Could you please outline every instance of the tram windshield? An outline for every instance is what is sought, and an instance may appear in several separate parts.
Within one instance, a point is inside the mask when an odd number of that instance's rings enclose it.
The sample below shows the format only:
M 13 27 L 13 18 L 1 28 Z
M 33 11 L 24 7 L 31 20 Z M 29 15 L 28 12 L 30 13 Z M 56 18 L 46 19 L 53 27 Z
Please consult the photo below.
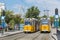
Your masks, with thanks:
M 31 23 L 29 21 L 25 21 L 25 25 L 30 25 Z
M 48 20 L 42 20 L 41 23 L 44 24 L 48 24 Z

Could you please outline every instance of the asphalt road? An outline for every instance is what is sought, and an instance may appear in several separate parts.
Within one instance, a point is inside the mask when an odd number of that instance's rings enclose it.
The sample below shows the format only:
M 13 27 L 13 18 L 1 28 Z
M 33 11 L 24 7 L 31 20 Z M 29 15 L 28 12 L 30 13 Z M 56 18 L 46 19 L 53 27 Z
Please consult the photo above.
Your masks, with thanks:
M 40 33 L 40 31 L 37 32 L 33 33 L 20 33 L 13 35 L 8 36 L 1 38 L 0 39 L 1 40 L 54 40 L 51 36 L 52 31 L 51 33 Z

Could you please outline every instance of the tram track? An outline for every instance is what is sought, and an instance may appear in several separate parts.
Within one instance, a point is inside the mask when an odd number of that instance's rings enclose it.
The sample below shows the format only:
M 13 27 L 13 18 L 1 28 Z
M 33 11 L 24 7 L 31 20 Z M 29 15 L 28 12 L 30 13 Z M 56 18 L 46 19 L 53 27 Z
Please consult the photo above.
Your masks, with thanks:
M 47 34 L 40 39 L 42 40 L 56 40 L 56 38 L 50 34 Z
M 17 40 L 32 40 L 37 37 L 40 33 L 38 32 L 34 33 L 28 33 L 24 36 L 20 38 L 15 39 Z
M 14 40 L 19 40 L 24 38 L 30 34 L 25 34 L 21 37 L 19 37 Z
M 23 38 L 27 35 L 29 34 L 23 33 L 25 34 L 21 37 L 19 37 L 13 40 L 17 40 Z
M 49 33 L 41 33 L 32 40 L 51 40 L 51 34 Z
M 50 33 L 49 35 L 47 34 L 44 40 L 56 40 Z
M 41 40 L 49 40 L 49 34 L 43 34 Z
M 37 36 L 32 39 L 33 40 L 34 40 L 41 35 L 39 33 Z

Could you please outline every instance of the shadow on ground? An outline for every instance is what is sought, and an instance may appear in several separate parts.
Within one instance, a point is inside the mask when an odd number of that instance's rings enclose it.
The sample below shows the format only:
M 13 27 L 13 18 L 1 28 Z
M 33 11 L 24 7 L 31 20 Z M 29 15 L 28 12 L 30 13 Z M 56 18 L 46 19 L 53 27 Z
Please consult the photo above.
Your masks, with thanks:
M 58 40 L 60 40 L 60 31 L 58 29 L 57 31 L 57 36 Z

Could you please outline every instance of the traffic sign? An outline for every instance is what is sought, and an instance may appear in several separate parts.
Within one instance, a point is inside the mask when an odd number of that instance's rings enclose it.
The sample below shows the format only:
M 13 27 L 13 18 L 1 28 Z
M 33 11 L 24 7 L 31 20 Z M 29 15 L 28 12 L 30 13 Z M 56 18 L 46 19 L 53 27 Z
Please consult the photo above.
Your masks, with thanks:
M 2 22 L 1 24 L 3 29 L 4 27 L 5 29 L 5 24 L 6 26 L 5 22 Z
M 59 26 L 59 21 L 54 21 L 54 27 L 58 28 Z
M 57 29 L 59 26 L 59 15 L 56 15 L 55 13 L 54 18 L 54 25 Z
M 56 15 L 54 16 L 56 20 L 57 19 L 59 18 L 59 15 Z

